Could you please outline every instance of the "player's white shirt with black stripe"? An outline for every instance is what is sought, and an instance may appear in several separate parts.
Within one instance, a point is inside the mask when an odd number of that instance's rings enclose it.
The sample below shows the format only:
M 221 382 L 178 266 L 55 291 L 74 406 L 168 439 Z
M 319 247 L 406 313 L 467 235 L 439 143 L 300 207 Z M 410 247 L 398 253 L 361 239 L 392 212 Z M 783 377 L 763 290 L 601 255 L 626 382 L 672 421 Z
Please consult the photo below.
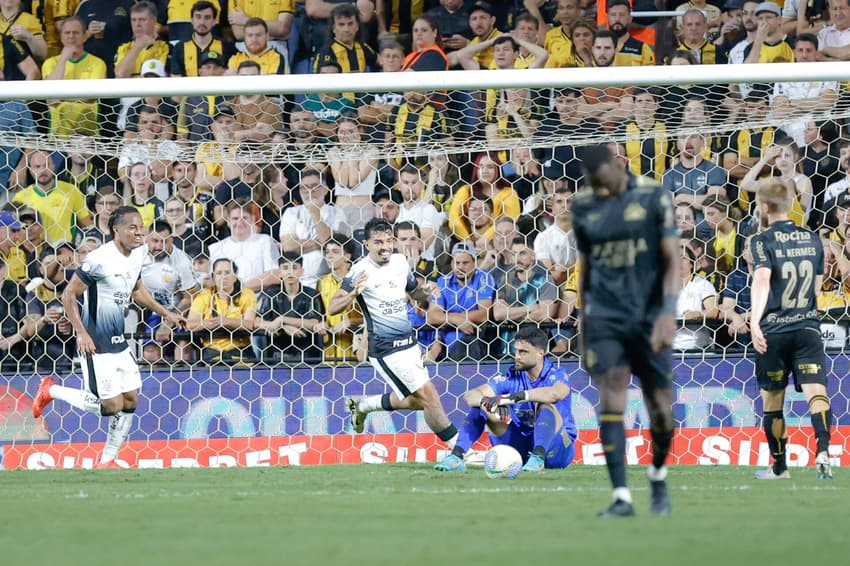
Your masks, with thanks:
M 407 314 L 407 293 L 415 288 L 417 283 L 405 257 L 401 254 L 393 253 L 386 265 L 378 265 L 368 255 L 354 264 L 342 284 L 342 288 L 347 291 L 352 291 L 354 281 L 360 273 L 365 272 L 368 276 L 365 288 L 357 299 L 363 313 L 367 327 L 370 356 L 382 356 L 400 350 L 408 348 L 415 343 L 415 335 Z
M 76 272 L 78 276 L 88 287 L 84 297 L 82 313 L 83 324 L 94 342 L 97 353 L 115 353 L 123 351 L 128 347 L 124 338 L 125 312 L 130 303 L 133 290 L 139 278 L 143 262 L 147 254 L 147 246 L 143 245 L 135 249 L 127 257 L 120 252 L 113 241 L 106 244 L 89 253 Z

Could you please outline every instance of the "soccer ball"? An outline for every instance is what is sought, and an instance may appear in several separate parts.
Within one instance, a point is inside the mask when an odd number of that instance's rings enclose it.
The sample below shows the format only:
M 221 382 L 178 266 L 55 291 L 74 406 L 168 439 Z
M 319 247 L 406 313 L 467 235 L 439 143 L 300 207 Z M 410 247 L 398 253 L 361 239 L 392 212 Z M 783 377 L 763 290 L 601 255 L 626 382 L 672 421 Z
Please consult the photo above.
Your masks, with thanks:
M 522 468 L 522 458 L 519 452 L 509 445 L 497 445 L 489 450 L 486 454 L 484 460 L 484 468 L 487 476 L 493 479 L 498 479 L 502 478 L 511 479 L 515 479 L 519 474 Z

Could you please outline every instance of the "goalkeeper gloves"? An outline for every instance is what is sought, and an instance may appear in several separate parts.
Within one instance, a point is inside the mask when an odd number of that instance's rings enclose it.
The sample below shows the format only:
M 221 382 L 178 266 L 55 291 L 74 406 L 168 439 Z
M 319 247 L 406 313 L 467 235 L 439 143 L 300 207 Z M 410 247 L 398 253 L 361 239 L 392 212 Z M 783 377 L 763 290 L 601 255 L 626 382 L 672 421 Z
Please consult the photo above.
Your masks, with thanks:
M 497 396 L 486 396 L 482 398 L 480 406 L 486 411 L 491 413 L 495 413 L 497 408 L 509 406 L 516 403 L 528 401 L 528 394 L 526 390 L 511 394 L 505 394 Z

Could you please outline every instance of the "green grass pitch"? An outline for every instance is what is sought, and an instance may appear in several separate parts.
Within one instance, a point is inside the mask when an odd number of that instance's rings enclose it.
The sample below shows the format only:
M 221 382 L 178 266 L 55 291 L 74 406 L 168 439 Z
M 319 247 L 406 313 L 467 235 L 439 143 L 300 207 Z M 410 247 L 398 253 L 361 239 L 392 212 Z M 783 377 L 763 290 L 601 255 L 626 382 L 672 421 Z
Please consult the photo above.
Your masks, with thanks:
M 734 565 L 844 563 L 848 550 L 847 523 L 850 482 L 839 468 L 835 480 L 816 480 L 814 469 L 793 469 L 791 481 L 756 482 L 751 467 L 673 467 L 669 479 L 674 508 L 671 517 L 654 517 L 648 513 L 648 490 L 642 468 L 629 469 L 638 517 L 631 519 L 599 520 L 594 514 L 611 502 L 607 476 L 603 467 L 577 466 L 567 470 L 522 475 L 516 480 L 490 480 L 480 468 L 457 474 L 439 474 L 423 464 L 218 469 L 0 472 L 0 563 L 10 566 L 40 564 L 60 566 L 101 564 L 144 565 L 361 565 L 558 564 L 726 566 Z

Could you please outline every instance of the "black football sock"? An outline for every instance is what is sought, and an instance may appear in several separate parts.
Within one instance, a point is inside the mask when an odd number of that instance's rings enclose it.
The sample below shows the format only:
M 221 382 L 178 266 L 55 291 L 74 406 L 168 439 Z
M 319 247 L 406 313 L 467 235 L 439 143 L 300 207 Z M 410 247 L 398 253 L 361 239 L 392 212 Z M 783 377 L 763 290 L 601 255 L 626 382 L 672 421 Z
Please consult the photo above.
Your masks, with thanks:
M 626 487 L 625 455 L 626 441 L 622 413 L 608 413 L 600 413 L 600 434 L 607 467 L 612 485 L 615 489 Z
M 817 447 L 817 453 L 828 451 L 831 434 L 830 430 L 832 425 L 833 415 L 830 407 L 828 410 L 817 413 L 811 413 L 811 420 L 815 435 Z M 809 400 L 809 407 L 817 401 L 822 401 L 829 404 L 829 400 L 826 396 L 816 395 Z
M 668 428 L 664 425 L 661 426 L 664 428 L 658 429 L 654 426 L 651 427 L 651 434 L 653 451 L 652 464 L 654 468 L 659 469 L 664 465 L 669 454 L 672 442 L 674 432 L 672 426 Z
M 763 426 L 771 453 L 774 460 L 773 465 L 773 470 L 775 474 L 779 475 L 787 469 L 785 458 L 785 448 L 787 440 L 784 416 L 782 411 L 765 411 L 763 419 Z

